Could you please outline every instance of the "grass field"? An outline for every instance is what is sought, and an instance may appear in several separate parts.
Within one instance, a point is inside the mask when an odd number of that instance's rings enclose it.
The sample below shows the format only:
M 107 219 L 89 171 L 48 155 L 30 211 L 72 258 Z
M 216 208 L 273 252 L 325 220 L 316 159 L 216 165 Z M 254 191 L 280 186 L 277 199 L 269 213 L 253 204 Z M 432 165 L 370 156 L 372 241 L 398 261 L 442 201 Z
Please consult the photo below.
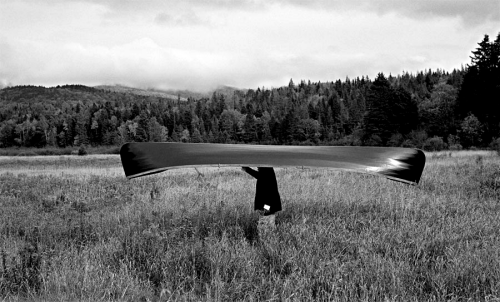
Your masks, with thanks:
M 252 211 L 255 181 L 236 168 L 216 168 L 192 169 L 175 170 L 129 181 L 124 177 L 118 156 L 0 157 L 0 301 L 30 300 L 63 301 L 159 301 L 182 300 L 231 301 L 239 300 L 258 301 L 284 300 L 297 301 L 500 301 L 500 156 L 493 152 L 474 151 L 427 153 L 427 163 L 419 186 L 410 186 L 369 175 L 321 170 L 275 169 L 285 210 L 277 216 L 277 231 L 266 236 L 259 236 L 256 225 L 258 217 Z

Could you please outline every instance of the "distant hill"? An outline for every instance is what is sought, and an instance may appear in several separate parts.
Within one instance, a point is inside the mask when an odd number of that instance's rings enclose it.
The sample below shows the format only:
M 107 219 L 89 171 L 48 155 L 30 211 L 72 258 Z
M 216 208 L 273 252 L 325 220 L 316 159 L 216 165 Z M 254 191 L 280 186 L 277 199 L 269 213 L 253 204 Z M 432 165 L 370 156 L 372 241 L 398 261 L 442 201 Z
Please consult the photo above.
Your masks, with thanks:
M 216 92 L 216 93 L 224 95 L 226 99 L 231 99 L 235 92 L 239 92 L 240 94 L 244 94 L 249 90 L 247 89 L 241 89 L 233 87 L 227 86 L 220 86 L 213 91 Z
M 142 102 L 172 101 L 176 101 L 178 97 L 172 94 L 148 92 L 144 90 L 125 87 L 115 89 L 111 89 L 100 88 L 81 85 L 67 85 L 51 87 L 25 85 L 23 86 L 17 86 L 7 87 L 0 89 L 0 123 L 2 120 L 2 106 L 8 104 L 14 105 L 23 104 L 29 104 L 29 106 L 36 104 L 50 105 L 60 109 L 62 108 L 62 104 L 87 106 L 92 104 L 101 105 L 111 101 L 115 104 L 121 104 L 128 102 L 139 104 Z M 181 100 L 186 101 L 187 99 L 181 97 Z
M 176 100 L 179 96 L 181 101 L 187 101 L 188 98 L 196 99 L 209 98 L 212 96 L 213 92 L 224 95 L 226 99 L 231 98 L 236 91 L 245 93 L 249 89 L 241 89 L 233 87 L 227 86 L 220 86 L 213 90 L 205 93 L 201 92 L 196 92 L 188 90 L 169 90 L 147 89 L 143 89 L 118 85 L 101 85 L 97 86 L 94 86 L 94 88 L 103 90 L 108 91 L 124 93 L 128 93 L 145 96 L 150 96 L 167 98 Z
M 143 89 L 130 87 L 119 85 L 101 85 L 97 86 L 94 86 L 94 88 L 103 90 L 108 91 L 122 93 L 128 93 L 137 95 L 148 96 L 159 97 L 171 99 L 176 99 L 180 96 L 180 101 L 187 101 L 187 97 L 183 94 L 178 94 L 173 91 L 165 91 L 150 89 Z
M 0 90 L 7 89 L 13 90 L 12 89 L 18 90 L 21 94 L 27 93 L 44 94 L 50 92 L 66 90 L 91 92 L 95 93 L 100 90 L 102 91 L 134 95 L 146 97 L 156 97 L 176 100 L 180 97 L 180 101 L 186 101 L 190 98 L 196 100 L 207 98 L 211 98 L 214 92 L 220 95 L 224 95 L 226 100 L 232 99 L 235 92 L 239 94 L 244 94 L 249 90 L 226 86 L 220 86 L 211 91 L 205 92 L 198 92 L 187 90 L 170 90 L 148 89 L 144 89 L 119 85 L 100 85 L 91 87 L 82 85 L 66 85 L 54 87 L 35 86 L 29 85 L 8 87 L 2 87 L 0 82 Z

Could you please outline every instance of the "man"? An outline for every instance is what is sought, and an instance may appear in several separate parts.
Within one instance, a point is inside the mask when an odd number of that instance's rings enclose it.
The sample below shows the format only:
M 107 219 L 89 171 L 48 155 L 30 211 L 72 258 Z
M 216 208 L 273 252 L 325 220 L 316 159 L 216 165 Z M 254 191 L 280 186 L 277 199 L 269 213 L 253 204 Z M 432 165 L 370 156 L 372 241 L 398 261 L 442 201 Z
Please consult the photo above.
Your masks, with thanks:
M 258 211 L 264 215 L 259 220 L 259 228 L 261 228 L 265 225 L 273 229 L 275 225 L 275 213 L 282 210 L 282 207 L 275 174 L 273 167 L 258 167 L 258 172 L 248 167 L 243 167 L 241 169 L 257 179 L 256 190 L 254 205 L 254 210 Z

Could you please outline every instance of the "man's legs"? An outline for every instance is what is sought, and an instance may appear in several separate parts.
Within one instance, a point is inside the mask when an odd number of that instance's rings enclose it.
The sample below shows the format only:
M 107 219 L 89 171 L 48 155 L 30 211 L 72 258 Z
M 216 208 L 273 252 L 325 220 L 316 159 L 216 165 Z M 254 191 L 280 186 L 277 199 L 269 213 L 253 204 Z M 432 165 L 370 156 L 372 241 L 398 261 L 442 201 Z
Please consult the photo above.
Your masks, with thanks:
M 267 233 L 271 231 L 274 231 L 276 227 L 275 220 L 275 213 L 269 214 L 265 212 L 269 211 L 269 207 L 268 205 L 264 205 L 264 211 L 259 211 L 260 215 L 258 223 L 258 232 L 260 236 L 266 236 L 266 232 Z

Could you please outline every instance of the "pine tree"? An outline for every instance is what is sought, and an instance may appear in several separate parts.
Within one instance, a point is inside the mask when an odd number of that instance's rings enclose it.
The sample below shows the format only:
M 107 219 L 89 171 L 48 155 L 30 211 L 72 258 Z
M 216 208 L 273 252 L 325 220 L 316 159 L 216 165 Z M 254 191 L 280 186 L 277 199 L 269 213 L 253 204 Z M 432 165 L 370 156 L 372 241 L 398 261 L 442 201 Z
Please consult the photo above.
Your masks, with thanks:
M 363 140 L 378 145 L 385 145 L 392 135 L 398 133 L 405 135 L 415 128 L 418 122 L 418 109 L 415 102 L 411 100 L 411 95 L 402 88 L 394 89 L 391 87 L 389 82 L 381 72 L 374 82 L 369 91 L 367 99 L 367 112 L 364 118 L 364 133 Z
M 500 32 L 494 42 L 490 42 L 488 35 L 485 35 L 478 48 L 472 52 L 471 63 L 467 70 L 458 96 L 457 105 L 457 115 L 458 119 L 463 119 L 471 113 L 484 125 L 484 130 L 482 139 L 485 144 L 489 143 L 494 137 L 500 136 L 500 37 Z
M 191 142 L 196 143 L 202 143 L 203 141 L 200 131 L 196 128 L 195 128 L 191 137 Z
M 150 133 L 149 126 L 149 119 L 147 115 L 146 111 L 142 110 L 139 115 L 137 119 L 137 123 L 138 125 L 136 130 L 135 141 L 140 142 L 148 142 L 149 140 L 149 131 Z
M 75 146 L 85 145 L 89 145 L 88 131 L 87 128 L 88 124 L 87 119 L 87 112 L 82 112 L 77 116 L 77 120 L 75 128 L 76 136 L 77 134 L 79 140 L 75 141 Z
M 252 114 L 247 114 L 245 120 L 245 121 L 243 126 L 244 134 L 243 138 L 245 142 L 252 142 L 257 140 L 258 139 L 257 134 L 257 130 L 256 125 L 255 118 Z

